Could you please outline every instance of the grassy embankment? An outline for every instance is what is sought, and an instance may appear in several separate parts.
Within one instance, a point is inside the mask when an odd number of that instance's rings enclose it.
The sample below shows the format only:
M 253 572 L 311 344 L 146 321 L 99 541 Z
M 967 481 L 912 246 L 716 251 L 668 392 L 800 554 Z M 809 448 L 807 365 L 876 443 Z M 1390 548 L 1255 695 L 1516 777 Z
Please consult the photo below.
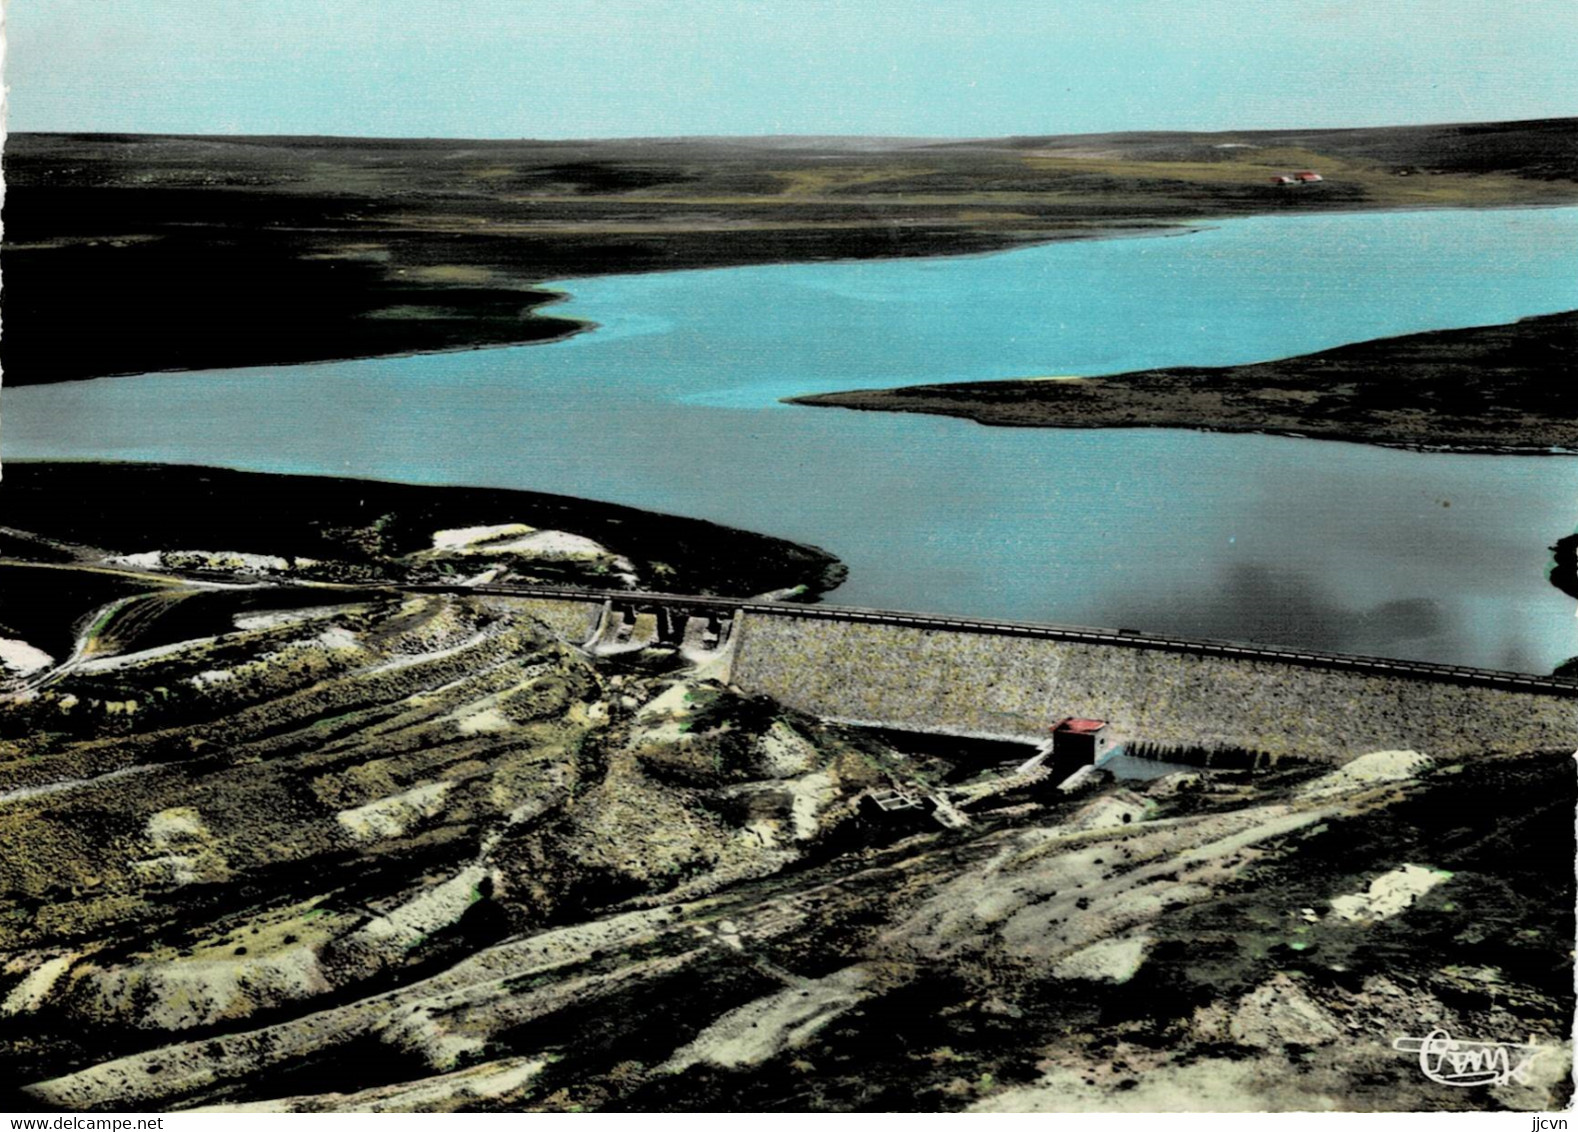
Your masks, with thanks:
M 1569 119 L 1522 123 L 1291 132 L 1157 133 L 954 141 L 875 139 L 691 139 L 542 142 L 14 134 L 7 151 L 5 372 L 13 386 L 139 372 L 296 362 L 536 341 L 574 332 L 579 324 L 539 313 L 554 297 L 535 284 L 566 276 L 784 261 L 983 252 L 1050 240 L 1142 231 L 1214 217 L 1356 209 L 1570 204 L 1578 197 L 1578 133 Z M 1287 190 L 1269 183 L 1273 175 L 1305 168 L 1320 171 L 1326 181 Z

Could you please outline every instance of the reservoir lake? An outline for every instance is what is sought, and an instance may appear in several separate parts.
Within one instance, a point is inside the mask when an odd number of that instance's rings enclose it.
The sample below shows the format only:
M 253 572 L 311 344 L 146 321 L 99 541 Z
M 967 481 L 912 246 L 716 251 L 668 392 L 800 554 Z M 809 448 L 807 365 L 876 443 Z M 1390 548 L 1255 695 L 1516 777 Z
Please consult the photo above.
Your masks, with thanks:
M 550 344 L 434 355 L 108 379 L 5 390 L 3 443 L 6 457 L 142 460 L 549 491 L 689 515 L 821 545 L 847 562 L 850 579 L 828 599 L 844 604 L 1117 627 L 1539 672 L 1578 652 L 1574 604 L 1547 583 L 1551 543 L 1578 527 L 1578 463 L 1573 458 L 1416 453 L 1336 442 L 1170 430 L 991 429 L 957 419 L 781 405 L 781 396 L 947 380 L 1102 374 L 1156 366 L 1233 364 L 1293 355 L 1374 337 L 1498 322 L 1578 307 L 1578 208 L 1354 214 L 1236 219 L 1174 236 L 1055 243 L 984 257 L 801 264 L 566 280 L 556 313 L 597 323 L 596 329 Z

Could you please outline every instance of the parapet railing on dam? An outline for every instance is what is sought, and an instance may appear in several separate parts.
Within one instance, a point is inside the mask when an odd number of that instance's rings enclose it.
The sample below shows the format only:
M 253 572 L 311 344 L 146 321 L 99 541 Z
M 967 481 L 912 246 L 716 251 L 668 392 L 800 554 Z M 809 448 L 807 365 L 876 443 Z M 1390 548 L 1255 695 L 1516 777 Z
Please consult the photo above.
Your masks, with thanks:
M 601 605 L 609 603 L 668 607 L 672 609 L 750 614 L 1059 641 L 1246 661 L 1263 661 L 1298 667 L 1484 687 L 1578 699 L 1578 681 L 1493 669 L 1162 635 L 1137 631 L 858 608 L 823 604 L 810 605 L 702 595 L 687 595 L 642 591 L 496 585 L 461 587 L 427 584 L 404 587 L 410 589 L 470 592 Z

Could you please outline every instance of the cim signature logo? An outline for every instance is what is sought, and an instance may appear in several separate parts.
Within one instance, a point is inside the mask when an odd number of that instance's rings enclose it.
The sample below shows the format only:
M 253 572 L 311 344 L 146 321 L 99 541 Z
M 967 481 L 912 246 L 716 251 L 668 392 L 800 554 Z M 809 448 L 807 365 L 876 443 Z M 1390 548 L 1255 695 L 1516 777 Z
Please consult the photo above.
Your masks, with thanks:
M 1528 1084 L 1527 1074 L 1534 1061 L 1547 1050 L 1531 1041 L 1527 1043 L 1469 1041 L 1453 1038 L 1445 1029 L 1437 1029 L 1422 1037 L 1403 1036 L 1394 1040 L 1393 1048 L 1401 1052 L 1417 1054 L 1420 1068 L 1426 1077 L 1440 1084 L 1457 1087 L 1472 1087 L 1486 1085 L 1503 1085 L 1513 1081 Z

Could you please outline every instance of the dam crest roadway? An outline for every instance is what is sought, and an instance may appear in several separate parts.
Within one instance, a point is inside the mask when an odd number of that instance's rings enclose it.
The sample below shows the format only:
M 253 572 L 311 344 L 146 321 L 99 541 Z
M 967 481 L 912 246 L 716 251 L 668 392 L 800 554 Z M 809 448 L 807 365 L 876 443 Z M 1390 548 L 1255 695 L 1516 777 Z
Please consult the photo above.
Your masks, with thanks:
M 716 647 L 727 645 L 733 619 L 740 613 L 1064 641 L 1237 659 L 1261 660 L 1291 665 L 1523 691 L 1578 698 L 1578 681 L 1502 670 L 1154 634 L 1136 630 L 1061 625 L 1050 623 L 958 617 L 903 611 L 640 591 L 489 585 L 462 588 L 438 585 L 407 585 L 399 588 L 431 592 L 467 592 L 598 605 L 604 611 L 584 645 L 597 656 L 660 644 L 692 648 L 701 631 L 688 623 L 695 619 L 705 620 Z
M 591 656 L 610 656 L 655 647 L 673 648 L 706 675 L 833 722 L 973 738 L 1032 742 L 1044 739 L 1049 725 L 1068 716 L 1104 720 L 1123 743 L 1141 745 L 1159 758 L 1207 762 L 1221 754 L 1273 760 L 1286 756 L 1338 762 L 1379 750 L 1412 749 L 1441 757 L 1578 748 L 1578 682 L 1524 673 L 1157 635 L 1142 632 L 708 596 L 482 585 L 465 591 L 507 598 Z M 409 587 L 454 593 L 452 586 Z
M 1050 723 L 1069 717 L 1106 720 L 1122 743 L 1145 746 L 1158 758 L 1211 760 L 1218 752 L 1341 761 L 1379 750 L 1413 749 L 1438 757 L 1578 748 L 1578 681 L 1534 674 L 1101 628 L 718 596 L 498 584 L 395 583 L 376 587 L 396 592 L 488 597 L 543 623 L 562 640 L 593 658 L 671 648 L 701 674 L 836 723 L 1016 742 L 1043 741 Z M 92 571 L 167 586 L 239 588 L 233 578 L 97 567 Z M 318 592 L 366 588 L 328 581 L 284 586 Z M 32 681 L 40 684 L 62 674 L 59 666 Z

